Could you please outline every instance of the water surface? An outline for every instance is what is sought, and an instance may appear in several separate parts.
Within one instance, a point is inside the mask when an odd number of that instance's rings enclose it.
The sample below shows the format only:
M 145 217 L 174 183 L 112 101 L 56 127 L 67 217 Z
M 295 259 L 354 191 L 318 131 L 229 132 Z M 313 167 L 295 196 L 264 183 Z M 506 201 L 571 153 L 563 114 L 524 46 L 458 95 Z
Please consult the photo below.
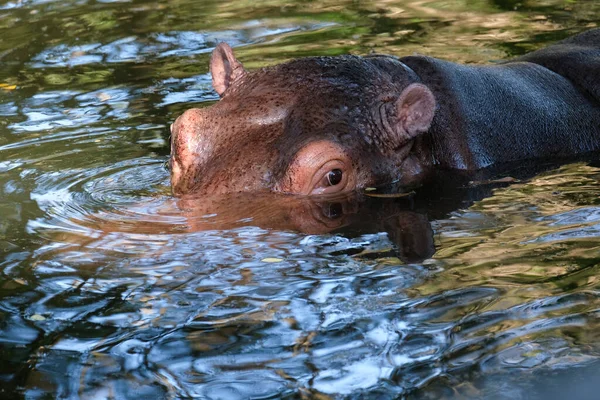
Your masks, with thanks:
M 600 259 L 600 170 L 596 161 L 559 165 L 514 184 L 467 186 L 422 197 L 393 199 L 364 198 L 315 204 L 284 199 L 274 200 L 271 220 L 257 219 L 261 204 L 234 197 L 214 204 L 216 212 L 171 198 L 165 163 L 169 155 L 168 126 L 184 109 L 216 101 L 207 70 L 209 54 L 219 40 L 230 43 L 246 67 L 255 68 L 306 55 L 368 54 L 373 51 L 402 55 L 417 52 L 462 62 L 485 63 L 519 55 L 599 24 L 600 4 L 595 1 L 338 1 L 81 1 L 15 0 L 0 4 L 0 352 L 0 397 L 13 398 L 340 398 L 592 398 L 598 389 L 600 297 L 597 273 Z M 290 225 L 290 216 L 302 214 L 315 218 L 296 220 Z

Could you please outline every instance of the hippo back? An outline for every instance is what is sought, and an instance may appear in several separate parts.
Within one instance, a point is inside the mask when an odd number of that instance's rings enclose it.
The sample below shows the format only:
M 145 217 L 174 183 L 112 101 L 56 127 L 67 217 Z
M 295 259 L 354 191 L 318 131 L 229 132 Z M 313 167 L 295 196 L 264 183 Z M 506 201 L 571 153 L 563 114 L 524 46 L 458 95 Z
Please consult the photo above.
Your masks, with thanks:
M 562 41 L 548 47 L 525 55 L 508 62 L 521 61 L 525 61 L 541 65 L 567 78 L 580 89 L 582 93 L 588 94 L 596 103 L 600 104 L 600 29 L 594 29 Z

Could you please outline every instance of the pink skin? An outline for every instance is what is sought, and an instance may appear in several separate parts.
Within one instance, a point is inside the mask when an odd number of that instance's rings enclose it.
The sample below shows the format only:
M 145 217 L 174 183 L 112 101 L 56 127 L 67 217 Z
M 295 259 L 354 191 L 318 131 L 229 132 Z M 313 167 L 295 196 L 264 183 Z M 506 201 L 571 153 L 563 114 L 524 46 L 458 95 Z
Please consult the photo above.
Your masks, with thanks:
M 171 179 L 173 192 L 176 196 L 218 194 L 241 192 L 274 192 L 307 195 L 327 195 L 350 192 L 368 186 L 384 184 L 400 179 L 409 182 L 423 172 L 421 160 L 409 153 L 416 138 L 430 128 L 436 104 L 432 93 L 426 86 L 406 80 L 393 80 L 382 70 L 366 84 L 357 83 L 376 66 L 358 58 L 338 59 L 318 58 L 301 60 L 247 73 L 228 45 L 220 43 L 213 52 L 210 65 L 214 89 L 222 99 L 212 107 L 187 110 L 171 125 Z M 362 73 L 345 72 L 345 68 L 369 69 Z

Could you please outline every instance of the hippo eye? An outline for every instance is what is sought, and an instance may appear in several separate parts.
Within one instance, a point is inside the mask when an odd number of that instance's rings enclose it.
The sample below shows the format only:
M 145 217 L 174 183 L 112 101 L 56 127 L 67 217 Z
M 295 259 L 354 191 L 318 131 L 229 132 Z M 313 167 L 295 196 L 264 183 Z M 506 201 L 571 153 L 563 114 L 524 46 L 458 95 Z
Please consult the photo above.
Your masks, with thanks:
M 316 172 L 312 180 L 315 183 L 311 183 L 312 189 L 309 191 L 313 194 L 333 194 L 347 189 L 350 175 L 347 170 L 344 162 L 340 160 L 330 160 Z
M 331 195 L 350 191 L 356 188 L 356 175 L 352 161 L 342 145 L 325 140 L 316 140 L 305 145 L 297 151 L 287 168 L 284 176 L 278 181 L 273 189 L 277 191 L 308 195 Z
M 342 180 L 343 174 L 341 170 L 339 169 L 333 169 L 327 174 L 326 178 L 329 185 L 330 186 L 335 186 L 339 184 Z

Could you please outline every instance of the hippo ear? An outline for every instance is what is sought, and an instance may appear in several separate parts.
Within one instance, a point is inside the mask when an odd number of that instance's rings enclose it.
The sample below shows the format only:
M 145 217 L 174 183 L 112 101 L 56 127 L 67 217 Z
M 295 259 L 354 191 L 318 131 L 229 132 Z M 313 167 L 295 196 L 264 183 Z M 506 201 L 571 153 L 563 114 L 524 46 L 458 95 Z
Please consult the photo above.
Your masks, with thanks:
M 425 85 L 414 83 L 404 89 L 399 97 L 396 101 L 397 116 L 401 135 L 406 136 L 404 140 L 413 138 L 420 134 L 425 132 L 430 128 L 435 111 L 436 103 L 433 93 Z
M 210 71 L 212 75 L 212 81 L 215 91 L 222 97 L 224 93 L 232 84 L 246 73 L 241 63 L 236 59 L 232 49 L 227 43 L 219 43 L 214 50 L 211 56 L 210 67 Z

